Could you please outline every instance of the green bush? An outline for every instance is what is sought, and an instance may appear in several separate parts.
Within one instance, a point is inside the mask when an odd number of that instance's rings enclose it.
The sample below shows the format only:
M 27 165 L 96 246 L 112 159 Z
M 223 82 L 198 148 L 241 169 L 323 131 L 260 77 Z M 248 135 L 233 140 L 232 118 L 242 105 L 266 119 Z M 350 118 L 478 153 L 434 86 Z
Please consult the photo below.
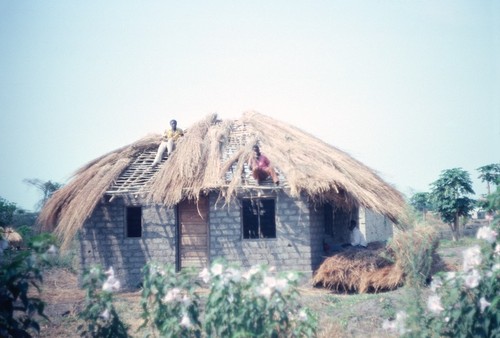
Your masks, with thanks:
M 120 319 L 113 304 L 113 299 L 112 292 L 120 290 L 120 282 L 116 279 L 112 268 L 105 272 L 99 265 L 92 267 L 84 272 L 82 285 L 86 292 L 85 308 L 80 312 L 79 316 L 83 323 L 78 326 L 78 331 L 82 337 L 114 337 L 119 338 L 124 337 L 128 337 L 127 328 Z
M 243 273 L 235 267 L 221 262 L 214 262 L 210 269 L 205 269 L 197 276 L 210 287 L 204 308 L 204 313 L 200 314 L 200 300 L 194 289 L 200 285 L 193 280 L 190 272 L 176 273 L 171 265 L 161 266 L 149 263 L 145 268 L 142 299 L 144 326 L 148 324 L 163 337 L 307 337 L 315 335 L 317 328 L 317 319 L 308 309 L 302 308 L 298 301 L 297 282 L 298 276 L 293 273 L 276 275 L 264 266 L 255 266 Z M 199 320 L 203 316 L 203 323 Z
M 53 255 L 51 251 L 47 252 L 49 248 L 47 243 L 43 241 L 33 241 L 31 250 L 23 251 L 0 250 L 0 337 L 30 337 L 34 333 L 39 333 L 40 328 L 36 319 L 36 315 L 46 318 L 44 314 L 44 305 L 43 301 L 33 295 L 32 286 L 39 292 L 42 281 L 42 274 L 41 267 L 48 262 Z
M 204 326 L 205 332 L 208 336 L 229 337 L 307 337 L 315 335 L 317 327 L 317 318 L 307 309 L 302 307 L 298 301 L 299 295 L 296 288 L 298 277 L 295 273 L 283 273 L 275 275 L 265 266 L 255 266 L 244 273 L 233 267 L 226 267 L 222 262 L 215 262 L 209 270 L 205 269 L 199 276 L 211 285 L 206 305 Z
M 430 296 L 427 303 L 429 311 L 434 314 L 430 321 L 430 325 L 446 336 L 500 337 L 500 256 L 498 244 L 496 243 L 496 233 L 488 227 L 484 227 L 478 230 L 479 238 L 495 238 L 485 245 L 470 247 L 464 251 L 464 263 L 463 270 L 459 272 L 450 272 L 438 275 L 433 281 L 432 287 L 434 294 Z
M 201 327 L 199 320 L 199 299 L 195 291 L 198 284 L 191 281 L 190 271 L 183 270 L 181 273 L 176 273 L 173 265 L 161 265 L 154 263 L 149 263 L 143 269 L 144 277 L 141 304 L 143 310 L 142 317 L 144 321 L 140 328 L 150 326 L 154 334 L 157 330 L 160 337 L 199 337 L 201 333 L 200 329 Z
M 396 321 L 384 323 L 386 328 L 398 330 L 400 334 L 411 337 L 500 337 L 500 247 L 497 241 L 497 231 L 488 226 L 479 229 L 477 237 L 484 240 L 482 246 L 476 245 L 464 250 L 464 257 L 463 267 L 462 271 L 441 273 L 434 277 L 430 287 L 432 292 L 425 302 L 418 302 L 422 297 L 422 290 L 418 287 L 413 288 L 414 297 L 407 309 Z

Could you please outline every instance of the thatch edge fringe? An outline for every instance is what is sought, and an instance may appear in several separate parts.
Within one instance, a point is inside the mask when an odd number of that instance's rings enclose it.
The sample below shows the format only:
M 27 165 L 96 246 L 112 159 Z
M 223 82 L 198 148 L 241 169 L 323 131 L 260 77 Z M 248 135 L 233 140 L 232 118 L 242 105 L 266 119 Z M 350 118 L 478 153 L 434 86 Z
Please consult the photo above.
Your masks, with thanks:
M 71 240 L 79 229 L 88 218 L 106 191 L 114 181 L 128 166 L 134 157 L 139 153 L 156 145 L 157 136 L 147 136 L 139 141 L 128 146 L 122 147 L 98 158 L 85 165 L 76 171 L 71 182 L 54 193 L 42 210 L 37 220 L 43 230 L 48 230 L 55 229 L 55 234 L 62 239 L 62 249 L 68 248 Z

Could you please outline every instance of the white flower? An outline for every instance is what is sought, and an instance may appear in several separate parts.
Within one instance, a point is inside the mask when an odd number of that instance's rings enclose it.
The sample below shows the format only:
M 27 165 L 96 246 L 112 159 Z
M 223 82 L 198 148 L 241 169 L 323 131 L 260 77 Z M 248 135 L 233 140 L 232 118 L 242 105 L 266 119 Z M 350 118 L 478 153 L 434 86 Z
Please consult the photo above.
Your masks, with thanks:
M 301 310 L 298 315 L 298 319 L 301 321 L 306 321 L 308 317 L 306 312 L 303 310 Z
M 446 280 L 446 281 L 450 281 L 456 278 L 456 272 L 454 271 L 449 271 L 451 272 L 447 272 L 445 276 Z
M 208 283 L 210 280 L 210 273 L 208 269 L 206 268 L 205 268 L 199 273 L 199 277 L 205 282 L 203 283 Z
M 178 300 L 179 296 L 180 296 L 181 290 L 178 288 L 174 288 L 169 290 L 163 299 L 164 302 L 166 303 Z
M 383 329 L 391 331 L 398 331 L 400 335 L 402 335 L 408 332 L 410 332 L 410 330 L 406 329 L 405 325 L 407 317 L 407 314 L 403 311 L 399 311 L 396 315 L 396 317 L 394 321 L 386 320 L 384 321 L 382 327 Z
M 119 280 L 117 279 L 112 275 L 110 275 L 104 283 L 101 290 L 110 292 L 117 291 L 119 290 L 121 285 Z
M 442 280 L 438 277 L 433 277 L 433 279 L 430 286 L 431 291 L 436 292 L 443 284 Z
M 192 327 L 192 324 L 190 319 L 188 315 L 186 314 L 184 314 L 181 320 L 180 325 L 188 329 Z
M 283 278 L 281 279 L 276 279 L 276 283 L 275 286 L 276 290 L 280 291 L 281 292 L 285 291 L 288 287 L 288 280 Z
M 57 253 L 58 251 L 56 246 L 52 244 L 46 252 L 48 255 L 53 256 L 57 255 Z
M 271 276 L 272 277 L 265 277 L 263 281 L 264 285 L 270 288 L 275 288 L 276 286 L 276 278 Z
M 496 271 L 500 270 L 500 263 L 497 263 L 493 265 L 492 268 L 492 272 L 496 272 Z
M 110 314 L 108 309 L 105 309 L 100 315 L 100 317 L 106 321 L 109 320 Z
M 233 268 L 228 268 L 226 271 L 226 278 L 237 283 L 241 280 L 241 275 L 240 271 Z
M 474 288 L 478 286 L 481 279 L 481 277 L 479 273 L 476 269 L 472 269 L 468 274 L 464 276 L 464 285 L 468 288 Z
M 223 273 L 223 266 L 221 264 L 217 263 L 211 267 L 211 272 L 213 276 L 217 276 Z
M 384 320 L 382 326 L 383 329 L 385 330 L 392 331 L 396 331 L 396 324 L 397 324 L 395 320 Z
M 273 291 L 270 287 L 262 286 L 264 287 L 262 287 L 258 289 L 258 293 L 259 295 L 264 297 L 268 299 L 269 299 Z
M 242 275 L 242 277 L 248 280 L 249 279 L 254 275 L 258 273 L 260 270 L 260 266 L 256 265 L 254 265 L 246 272 Z
M 428 300 L 427 304 L 427 308 L 432 312 L 436 314 L 438 314 L 442 311 L 444 310 L 444 309 L 441 304 L 441 300 L 439 296 L 437 295 L 431 295 Z
M 495 255 L 499 256 L 500 254 L 500 245 L 498 244 L 496 244 L 494 254 L 495 252 Z
M 113 267 L 111 266 L 104 274 L 111 277 L 115 277 L 113 276 L 115 275 Z
M 411 330 L 406 328 L 406 323 L 408 315 L 404 311 L 400 311 L 396 314 L 396 318 L 397 328 L 400 335 L 404 335 L 406 333 L 410 332 Z
M 292 282 L 297 280 L 298 278 L 297 274 L 292 272 L 290 272 L 287 274 L 287 278 L 289 282 L 290 281 Z
M 487 301 L 484 297 L 481 297 L 479 303 L 480 308 L 480 312 L 483 313 L 487 306 L 491 305 L 491 303 Z
M 188 306 L 191 304 L 191 299 L 186 295 L 184 295 L 182 299 L 183 304 L 187 307 Z
M 490 243 L 491 244 L 495 243 L 497 235 L 498 235 L 496 231 L 487 226 L 482 226 L 477 232 L 477 236 L 475 236 L 479 239 L 483 239 Z
M 463 252 L 464 259 L 463 266 L 463 270 L 466 272 L 472 269 L 481 264 L 482 260 L 481 251 L 480 247 L 477 245 L 467 249 Z

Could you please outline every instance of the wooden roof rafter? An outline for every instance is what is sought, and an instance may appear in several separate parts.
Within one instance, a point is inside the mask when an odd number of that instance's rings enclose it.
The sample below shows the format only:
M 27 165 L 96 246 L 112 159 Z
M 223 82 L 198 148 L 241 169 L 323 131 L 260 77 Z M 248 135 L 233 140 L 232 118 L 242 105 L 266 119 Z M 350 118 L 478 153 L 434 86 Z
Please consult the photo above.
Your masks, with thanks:
M 164 157 L 158 165 L 152 167 L 152 164 L 156 155 L 156 150 L 146 150 L 138 155 L 124 171 L 119 175 L 106 192 L 106 194 L 114 196 L 116 195 L 131 194 L 146 193 L 150 191 L 151 185 L 151 181 L 158 172 L 161 165 L 166 159 L 168 157 Z

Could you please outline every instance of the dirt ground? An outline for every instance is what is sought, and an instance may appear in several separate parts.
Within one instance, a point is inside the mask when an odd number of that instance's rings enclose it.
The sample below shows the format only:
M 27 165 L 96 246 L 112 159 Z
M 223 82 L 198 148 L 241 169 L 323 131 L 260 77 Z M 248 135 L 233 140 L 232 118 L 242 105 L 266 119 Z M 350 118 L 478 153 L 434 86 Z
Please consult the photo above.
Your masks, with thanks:
M 404 308 L 405 302 L 405 288 L 400 288 L 394 291 L 384 293 L 356 295 L 334 294 L 327 290 L 319 288 L 314 288 L 306 284 L 300 288 L 303 303 L 319 315 L 319 337 L 391 337 L 388 333 L 381 329 L 383 320 L 394 316 L 398 310 Z M 62 269 L 52 269 L 45 274 L 41 297 L 46 303 L 45 313 L 51 321 L 40 320 L 41 328 L 40 337 L 78 337 L 77 329 L 78 323 L 77 314 L 82 308 L 86 293 L 78 287 L 77 275 Z M 140 318 L 140 291 L 135 292 L 121 293 L 115 296 L 115 305 L 121 319 L 130 326 L 129 333 L 133 336 L 138 337 L 145 336 L 143 331 L 137 333 L 138 328 L 142 322 Z M 438 249 L 441 260 L 436 269 L 440 271 L 447 270 L 456 270 L 461 265 L 463 247 Z

